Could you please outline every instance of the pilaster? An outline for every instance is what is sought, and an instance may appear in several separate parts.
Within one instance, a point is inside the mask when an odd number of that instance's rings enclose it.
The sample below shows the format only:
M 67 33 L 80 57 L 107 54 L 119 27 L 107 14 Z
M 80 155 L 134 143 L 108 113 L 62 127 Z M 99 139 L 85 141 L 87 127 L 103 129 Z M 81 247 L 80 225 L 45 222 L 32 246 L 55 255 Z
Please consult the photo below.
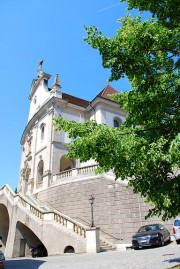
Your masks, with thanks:
M 96 253 L 100 252 L 100 235 L 99 237 L 100 228 L 94 227 L 92 227 L 86 230 L 86 237 L 87 243 L 86 247 L 87 253 Z

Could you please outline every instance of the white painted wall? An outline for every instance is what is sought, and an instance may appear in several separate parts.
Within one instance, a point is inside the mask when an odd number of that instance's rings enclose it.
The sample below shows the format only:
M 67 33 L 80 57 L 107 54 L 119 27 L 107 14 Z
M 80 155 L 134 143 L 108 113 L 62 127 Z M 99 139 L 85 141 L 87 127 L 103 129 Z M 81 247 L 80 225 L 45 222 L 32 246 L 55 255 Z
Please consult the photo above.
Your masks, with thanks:
M 118 114 L 115 110 L 113 114 L 113 112 L 109 112 L 107 111 L 105 112 L 106 114 L 106 124 L 110 127 L 114 127 L 114 119 L 119 119 L 122 123 L 125 121 L 125 117 L 119 112 Z
M 61 117 L 71 121 L 75 121 L 79 123 L 83 123 L 87 120 L 96 120 L 98 124 L 106 124 L 113 128 L 114 124 L 114 118 L 120 119 L 123 123 L 125 119 L 124 115 L 117 106 L 106 100 L 96 100 L 92 108 L 85 109 L 64 101 L 61 94 L 57 96 L 55 90 L 49 91 L 47 87 L 44 83 L 44 79 L 48 78 L 50 75 L 43 73 L 39 83 L 36 87 L 31 89 L 31 94 L 30 107 L 28 121 L 30 123 L 26 126 L 30 128 L 26 130 L 27 137 L 23 140 L 24 144 L 22 148 L 21 168 L 22 170 L 27 162 L 31 168 L 31 172 L 29 178 L 29 180 L 33 182 L 34 186 L 33 192 L 42 187 L 38 185 L 37 171 L 38 165 L 42 159 L 44 163 L 44 174 L 50 173 L 54 175 L 60 172 L 60 160 L 62 156 L 67 154 L 67 150 L 66 146 L 71 140 L 66 132 L 61 130 L 56 132 L 52 121 L 53 117 Z M 95 160 L 88 160 L 90 161 L 81 163 L 77 162 L 80 167 L 90 166 L 95 164 Z M 46 103 L 54 96 L 56 96 L 56 102 L 48 103 L 52 107 L 47 107 Z M 21 187 L 23 187 L 23 191 L 26 191 L 26 182 L 21 180 Z M 29 156 L 29 146 L 28 144 L 31 137 L 31 153 Z M 43 112 L 40 117 L 36 118 L 36 114 L 38 111 L 40 116 L 41 111 Z M 42 138 L 42 124 L 44 127 L 44 137 Z M 46 181 L 48 185 L 48 180 L 46 176 Z M 34 119 L 34 125 L 30 126 L 33 122 Z M 43 111 L 41 109 L 43 105 Z
M 28 121 L 32 118 L 35 113 L 37 113 L 37 112 L 42 106 L 50 97 L 50 93 L 47 87 L 44 86 L 44 79 L 42 79 L 36 90 L 31 99 L 30 106 Z

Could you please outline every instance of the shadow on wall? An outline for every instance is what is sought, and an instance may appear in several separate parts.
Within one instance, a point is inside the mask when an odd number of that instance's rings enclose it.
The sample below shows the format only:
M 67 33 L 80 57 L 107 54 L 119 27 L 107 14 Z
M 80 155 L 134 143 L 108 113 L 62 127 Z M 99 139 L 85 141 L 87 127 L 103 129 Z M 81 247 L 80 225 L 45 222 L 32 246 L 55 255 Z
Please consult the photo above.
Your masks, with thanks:
M 32 269 L 36 269 L 40 268 L 41 265 L 47 261 L 40 260 L 28 259 L 18 259 L 14 260 L 14 259 L 12 260 L 8 260 L 4 261 L 5 268 L 8 269 L 25 269 L 23 268 Z

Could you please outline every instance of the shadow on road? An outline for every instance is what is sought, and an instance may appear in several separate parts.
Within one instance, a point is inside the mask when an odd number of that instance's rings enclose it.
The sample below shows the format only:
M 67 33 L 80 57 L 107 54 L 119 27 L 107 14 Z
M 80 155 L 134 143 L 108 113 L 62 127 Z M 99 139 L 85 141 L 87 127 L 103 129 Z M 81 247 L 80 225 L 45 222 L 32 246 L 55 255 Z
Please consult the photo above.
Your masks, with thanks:
M 5 269 L 13 269 L 11 268 L 16 269 L 37 269 L 41 266 L 40 265 L 47 261 L 32 259 L 17 259 L 15 260 L 11 259 L 13 260 L 8 260 L 4 261 L 4 265 Z
M 173 258 L 175 259 L 170 259 L 163 261 L 165 262 L 174 263 L 175 262 L 180 263 L 180 258 Z
M 180 258 L 167 259 L 167 260 L 164 260 L 164 262 L 168 262 L 168 263 L 177 263 L 176 265 L 171 268 L 177 268 L 176 266 L 180 265 Z M 180 268 L 178 267 L 178 268 Z

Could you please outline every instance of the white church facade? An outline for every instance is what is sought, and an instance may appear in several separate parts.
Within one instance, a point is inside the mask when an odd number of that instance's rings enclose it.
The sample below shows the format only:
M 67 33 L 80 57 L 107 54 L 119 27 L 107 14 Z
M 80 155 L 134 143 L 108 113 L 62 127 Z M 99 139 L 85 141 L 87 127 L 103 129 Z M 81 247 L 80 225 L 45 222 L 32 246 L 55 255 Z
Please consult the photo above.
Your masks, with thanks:
M 63 176 L 63 171 L 72 170 L 75 174 L 75 169 L 93 165 L 96 163 L 92 161 L 85 163 L 80 163 L 79 160 L 67 160 L 65 156 L 67 152 L 66 146 L 69 141 L 68 134 L 63 131 L 55 131 L 53 124 L 53 117 L 62 117 L 68 120 L 72 120 L 77 122 L 82 123 L 88 120 L 96 120 L 99 124 L 104 123 L 112 127 L 120 125 L 125 119 L 125 111 L 119 108 L 117 103 L 110 99 L 109 94 L 116 93 L 118 92 L 110 86 L 106 86 L 91 102 L 62 92 L 58 75 L 55 76 L 54 82 L 51 88 L 48 87 L 48 82 L 50 75 L 42 71 L 42 61 L 39 66 L 38 75 L 32 82 L 29 99 L 30 99 L 30 107 L 27 125 L 21 138 L 22 150 L 21 165 L 20 169 L 21 171 L 19 189 L 23 194 L 33 194 L 42 190 L 46 189 L 55 181 L 57 177 Z
M 110 95 L 118 92 L 109 85 L 103 89 L 90 101 L 73 96 L 63 92 L 58 75 L 55 76 L 52 87 L 47 86 L 50 75 L 42 70 L 43 61 L 40 61 L 37 78 L 33 79 L 29 96 L 30 106 L 27 124 L 21 138 L 22 152 L 20 166 L 20 175 L 17 193 L 13 192 L 9 186 L 5 185 L 0 190 L 0 242 L 3 251 L 7 257 L 30 256 L 29 247 L 41 244 L 46 248 L 48 255 L 58 255 L 69 251 L 77 253 L 88 252 L 97 252 L 112 249 L 126 249 L 131 246 L 131 238 L 140 226 L 151 223 L 163 223 L 166 227 L 171 228 L 172 221 L 164 223 L 160 218 L 154 217 L 146 220 L 145 218 L 151 205 L 144 202 L 144 198 L 134 193 L 130 187 L 127 188 L 127 182 L 115 179 L 114 175 L 111 171 L 101 174 L 95 174 L 98 164 L 92 160 L 82 164 L 79 160 L 72 160 L 66 159 L 68 138 L 68 134 L 63 131 L 56 131 L 53 122 L 53 118 L 60 117 L 82 123 L 88 120 L 96 120 L 98 124 L 104 123 L 113 128 L 118 126 L 125 121 L 126 113 L 116 102 L 110 99 Z

